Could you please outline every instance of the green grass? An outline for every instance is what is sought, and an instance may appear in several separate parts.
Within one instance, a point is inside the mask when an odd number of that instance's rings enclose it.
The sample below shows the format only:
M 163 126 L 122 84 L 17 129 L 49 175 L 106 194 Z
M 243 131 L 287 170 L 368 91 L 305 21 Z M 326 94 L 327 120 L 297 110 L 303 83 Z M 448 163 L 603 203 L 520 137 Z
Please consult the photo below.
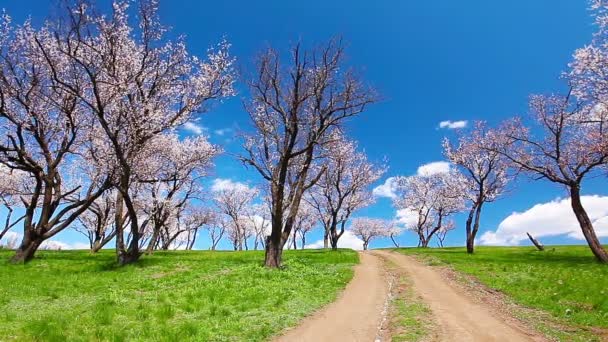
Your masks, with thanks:
M 434 327 L 435 323 L 432 317 L 432 313 L 428 305 L 419 297 L 415 294 L 412 282 L 405 272 L 399 272 L 399 268 L 393 263 L 389 261 L 386 265 L 390 273 L 394 275 L 394 280 L 392 292 L 393 296 L 390 303 L 390 316 L 389 329 L 391 333 L 391 340 L 394 342 L 413 342 L 426 340 L 431 331 Z
M 427 264 L 432 265 L 448 264 L 456 270 L 473 276 L 490 288 L 502 291 L 516 302 L 530 308 L 539 309 L 547 312 L 559 322 L 591 332 L 604 335 L 608 330 L 608 265 L 603 265 L 596 262 L 588 247 L 584 246 L 547 246 L 544 252 L 537 251 L 532 247 L 477 247 L 475 255 L 468 255 L 463 248 L 427 249 L 398 249 L 405 254 L 415 254 L 428 257 Z
M 262 267 L 263 252 L 212 252 L 202 251 L 159 252 L 151 256 L 145 256 L 138 264 L 120 268 L 114 264 L 114 252 L 104 251 L 94 256 L 84 251 L 38 252 L 38 258 L 26 265 L 9 265 L 8 260 L 12 252 L 0 250 L 0 341 L 150 341 L 174 341 L 178 340 L 209 341 L 257 341 L 264 340 L 290 326 L 324 304 L 331 302 L 353 276 L 352 266 L 358 262 L 358 254 L 349 250 L 332 251 L 307 250 L 303 251 L 286 251 L 284 255 L 285 270 L 269 270 Z

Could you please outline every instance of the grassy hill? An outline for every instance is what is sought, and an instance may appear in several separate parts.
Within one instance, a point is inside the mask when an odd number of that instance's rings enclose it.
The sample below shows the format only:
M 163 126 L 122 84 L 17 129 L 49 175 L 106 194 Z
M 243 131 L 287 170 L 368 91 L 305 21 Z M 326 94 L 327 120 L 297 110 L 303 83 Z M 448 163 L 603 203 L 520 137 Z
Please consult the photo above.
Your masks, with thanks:
M 294 324 L 304 316 L 331 301 L 353 276 L 352 267 L 359 261 L 355 251 L 341 250 L 337 252 L 312 250 L 298 251 L 286 251 L 284 256 L 286 269 L 279 272 L 262 268 L 263 252 L 219 252 L 193 251 L 159 252 L 143 258 L 139 264 L 117 269 L 113 251 L 103 251 L 95 256 L 85 251 L 39 251 L 37 259 L 26 265 L 10 265 L 7 261 L 12 252 L 0 251 L 0 340 L 88 341 L 95 340 L 175 341 L 179 340 L 212 341 L 260 341 Z
M 575 329 L 608 338 L 608 266 L 597 263 L 587 246 L 547 246 L 544 252 L 537 251 L 532 247 L 477 247 L 475 255 L 467 255 L 465 248 L 423 249 L 412 248 L 398 249 L 400 253 L 417 255 L 426 260 L 428 265 L 448 265 L 457 271 L 473 276 L 488 287 L 502 292 L 518 303 L 530 308 L 540 309 L 549 313 L 557 324 L 564 323 L 569 327 L 561 330 Z M 544 326 L 541 318 L 539 330 L 552 330 L 549 324 Z M 539 317 L 526 317 L 532 319 Z

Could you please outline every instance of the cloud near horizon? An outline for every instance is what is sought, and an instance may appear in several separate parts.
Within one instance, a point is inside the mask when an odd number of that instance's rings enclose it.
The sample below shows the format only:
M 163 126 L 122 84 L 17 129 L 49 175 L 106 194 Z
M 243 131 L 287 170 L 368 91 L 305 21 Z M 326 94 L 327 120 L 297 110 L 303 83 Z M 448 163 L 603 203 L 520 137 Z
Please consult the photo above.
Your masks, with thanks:
M 436 161 L 421 165 L 417 169 L 416 176 L 428 176 L 441 173 L 446 173 L 450 171 L 451 165 L 449 162 L 443 161 Z M 384 183 L 380 185 L 375 187 L 372 192 L 375 197 L 384 197 L 392 199 L 396 198 L 397 177 L 390 177 L 386 179 Z
M 356 250 L 363 250 L 363 241 L 351 232 L 346 230 L 342 236 L 338 241 L 338 248 L 348 248 Z M 305 245 L 304 249 L 319 249 L 324 247 L 324 241 L 321 239 L 311 243 Z
M 537 204 L 523 212 L 514 212 L 502 221 L 495 231 L 486 231 L 479 239 L 479 243 L 483 245 L 497 245 L 514 246 L 528 240 L 526 231 L 537 238 L 562 235 L 579 240 L 584 240 L 580 227 L 572 211 L 570 204 L 570 198 L 559 198 L 549 202 Z M 608 196 L 588 195 L 581 198 L 583 205 L 594 225 L 595 230 L 598 237 L 608 237 Z
M 469 121 L 465 120 L 461 120 L 457 121 L 445 120 L 447 121 L 441 121 L 439 124 L 438 128 L 442 129 L 446 128 L 447 129 L 461 129 L 466 127 Z

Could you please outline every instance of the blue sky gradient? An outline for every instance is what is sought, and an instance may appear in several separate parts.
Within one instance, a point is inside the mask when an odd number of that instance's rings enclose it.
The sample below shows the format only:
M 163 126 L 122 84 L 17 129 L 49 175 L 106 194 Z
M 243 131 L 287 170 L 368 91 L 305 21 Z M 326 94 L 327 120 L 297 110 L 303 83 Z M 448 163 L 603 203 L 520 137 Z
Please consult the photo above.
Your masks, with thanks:
M 172 27 L 172 34 L 185 34 L 190 51 L 203 56 L 207 48 L 225 38 L 233 44 L 232 53 L 237 57 L 239 68 L 244 71 L 249 69 L 257 52 L 270 45 L 283 50 L 299 40 L 307 44 L 323 42 L 335 35 L 341 35 L 347 43 L 349 63 L 361 69 L 366 80 L 377 87 L 385 100 L 372 106 L 361 116 L 348 123 L 348 131 L 373 160 L 380 161 L 387 157 L 390 167 L 387 176 L 414 174 L 421 164 L 442 160 L 441 138 L 452 135 L 453 131 L 438 128 L 439 122 L 446 120 L 485 120 L 494 125 L 511 116 L 526 113 L 528 97 L 533 93 L 563 92 L 566 83 L 559 76 L 565 70 L 574 50 L 590 41 L 594 29 L 586 1 L 569 0 L 457 1 L 450 0 L 420 1 L 385 0 L 372 2 L 360 0 L 258 1 L 229 1 L 161 0 L 160 16 L 164 24 Z M 537 204 L 566 196 L 562 188 L 544 181 L 521 179 L 504 198 L 485 207 L 480 233 L 497 228 L 500 222 L 515 211 L 522 212 Z M 247 93 L 241 82 L 238 95 L 203 115 L 198 123 L 207 128 L 211 141 L 223 146 L 228 153 L 238 153 L 241 145 L 234 133 L 248 128 L 248 118 L 241 104 Z M 43 0 L 0 0 L 0 4 L 19 24 L 30 15 L 37 24 L 53 9 L 51 2 Z M 225 178 L 256 184 L 258 177 L 227 154 L 218 159 L 213 178 Z M 376 204 L 356 214 L 391 219 L 396 213 L 388 198 L 379 198 Z M 583 189 L 584 194 L 608 195 L 606 177 L 588 181 Z M 448 238 L 448 245 L 464 244 L 464 214 L 456 217 L 457 228 Z M 584 242 L 562 235 L 542 238 L 545 244 Z M 55 239 L 71 243 L 84 240 L 75 232 L 65 231 Z M 404 245 L 416 244 L 415 234 L 406 232 L 400 239 Z M 387 246 L 389 241 L 379 240 L 372 243 L 372 247 Z M 203 237 L 196 246 L 206 248 L 206 241 Z M 318 231 L 307 240 L 316 240 L 321 235 Z

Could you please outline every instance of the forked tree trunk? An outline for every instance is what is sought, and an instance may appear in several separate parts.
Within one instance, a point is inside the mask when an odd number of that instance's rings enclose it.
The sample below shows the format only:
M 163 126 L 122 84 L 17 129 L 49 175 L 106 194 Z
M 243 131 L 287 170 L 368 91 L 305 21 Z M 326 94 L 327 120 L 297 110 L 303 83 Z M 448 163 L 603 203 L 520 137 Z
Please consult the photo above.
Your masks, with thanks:
M 592 252 L 598 261 L 602 263 L 608 263 L 608 254 L 601 244 L 595 232 L 593 225 L 584 208 L 581 202 L 579 184 L 570 187 L 571 201 L 571 205 L 574 213 L 578 221 L 584 236 Z
M 25 263 L 33 259 L 34 256 L 39 247 L 45 240 L 43 237 L 37 235 L 29 229 L 26 229 L 24 233 L 23 239 L 19 247 L 16 251 L 14 255 L 11 259 L 11 262 L 16 264 L 19 263 Z

